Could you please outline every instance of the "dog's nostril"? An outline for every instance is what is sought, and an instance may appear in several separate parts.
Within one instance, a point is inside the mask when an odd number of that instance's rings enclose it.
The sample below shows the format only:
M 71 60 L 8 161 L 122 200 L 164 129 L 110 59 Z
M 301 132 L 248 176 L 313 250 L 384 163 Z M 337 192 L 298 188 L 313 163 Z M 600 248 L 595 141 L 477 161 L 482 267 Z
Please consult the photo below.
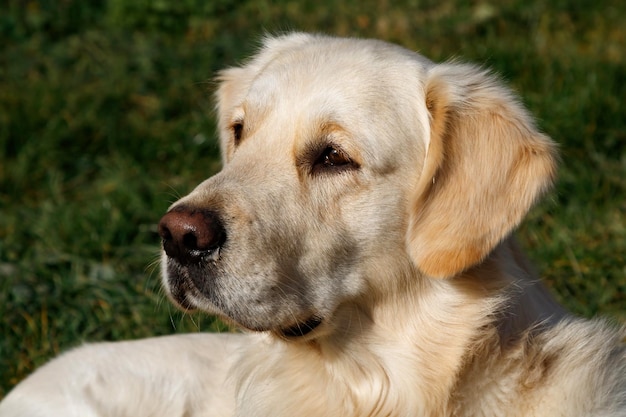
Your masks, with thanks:
M 191 264 L 199 262 L 205 256 L 218 250 L 226 238 L 225 230 L 217 215 L 213 211 L 192 209 L 185 206 L 179 206 L 167 213 L 159 223 L 159 233 L 163 241 L 163 247 L 167 255 L 183 264 Z
M 192 233 L 188 233 L 184 235 L 183 240 L 183 246 L 188 249 L 191 250 L 199 250 L 196 236 Z

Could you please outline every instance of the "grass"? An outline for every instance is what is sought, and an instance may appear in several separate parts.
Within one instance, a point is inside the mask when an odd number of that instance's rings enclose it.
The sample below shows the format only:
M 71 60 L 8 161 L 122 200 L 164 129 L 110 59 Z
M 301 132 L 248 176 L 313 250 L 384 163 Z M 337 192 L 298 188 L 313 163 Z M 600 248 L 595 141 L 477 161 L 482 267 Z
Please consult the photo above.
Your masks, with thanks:
M 115 340 L 186 331 L 210 331 L 222 326 L 208 316 L 184 316 L 171 308 L 160 289 L 156 262 L 159 246 L 155 224 L 171 202 L 219 169 L 211 101 L 211 76 L 217 69 L 235 64 L 252 51 L 262 33 L 293 29 L 382 38 L 420 51 L 435 60 L 455 58 L 486 64 L 504 76 L 539 120 L 540 127 L 561 144 L 563 159 L 557 190 L 532 212 L 518 235 L 558 298 L 574 312 L 588 317 L 604 313 L 626 321 L 626 121 L 623 102 L 626 92 L 626 5 L 608 1 L 553 2 L 510 0 L 503 2 L 471 1 L 336 2 L 292 1 L 180 0 L 95 1 L 9 0 L 0 7 L 0 175 L 0 397 L 28 373 L 59 352 L 85 341 Z

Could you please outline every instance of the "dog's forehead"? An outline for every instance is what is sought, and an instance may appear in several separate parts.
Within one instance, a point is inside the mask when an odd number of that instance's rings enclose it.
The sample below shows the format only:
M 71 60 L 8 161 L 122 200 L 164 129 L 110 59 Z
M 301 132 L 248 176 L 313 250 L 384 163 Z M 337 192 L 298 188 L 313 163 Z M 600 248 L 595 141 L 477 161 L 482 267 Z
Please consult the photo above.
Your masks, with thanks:
M 310 37 L 292 45 L 286 40 L 276 40 L 259 53 L 252 68 L 254 73 L 240 108 L 250 122 L 271 113 L 287 115 L 292 118 L 301 116 L 318 121 L 323 120 L 353 122 L 354 127 L 387 114 L 386 120 L 393 120 L 401 124 L 403 111 L 411 118 L 416 117 L 409 109 L 421 100 L 423 75 L 429 63 L 426 59 L 403 48 L 380 41 Z
M 391 93 L 388 88 L 382 88 L 385 80 L 383 71 L 376 69 L 369 54 L 364 51 L 346 49 L 337 52 L 317 44 L 308 44 L 303 46 L 282 51 L 272 56 L 271 60 L 264 65 L 255 76 L 248 90 L 245 101 L 250 107 L 259 108 L 265 105 L 278 106 L 285 104 L 293 110 L 307 106 L 313 102 L 317 105 L 322 102 L 358 101 L 363 106 L 366 102 L 376 98 L 384 101 L 386 95 Z

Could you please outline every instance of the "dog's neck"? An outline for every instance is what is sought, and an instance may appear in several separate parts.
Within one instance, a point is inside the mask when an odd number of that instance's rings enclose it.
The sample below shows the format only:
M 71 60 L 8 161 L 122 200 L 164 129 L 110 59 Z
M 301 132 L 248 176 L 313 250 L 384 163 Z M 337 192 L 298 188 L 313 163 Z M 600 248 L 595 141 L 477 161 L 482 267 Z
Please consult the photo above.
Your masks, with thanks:
M 486 344 L 504 349 L 538 324 L 557 320 L 565 313 L 536 280 L 514 242 L 506 240 L 480 265 L 455 278 L 443 280 L 424 277 L 407 262 L 407 269 L 395 277 L 395 288 L 385 287 L 376 298 L 350 304 L 342 308 L 334 319 L 339 337 L 329 336 L 303 343 L 268 340 L 268 356 L 261 367 L 257 361 L 247 364 L 244 358 L 240 368 L 241 376 L 239 395 L 245 395 L 248 404 L 262 404 L 262 398 L 251 402 L 249 397 L 271 390 L 285 393 L 281 413 L 276 410 L 240 410 L 240 415 L 300 415 L 301 409 L 316 410 L 317 415 L 418 415 L 433 416 L 454 415 L 455 399 L 466 378 L 472 363 L 485 349 Z M 320 394 L 315 397 L 300 398 L 300 392 L 311 392 L 313 386 Z M 286 363 L 299 364 L 303 369 L 288 369 Z M 270 377 L 283 367 L 283 378 Z M 309 389 L 297 389 L 301 385 L 307 385 Z M 507 270 L 499 269 L 505 264 Z

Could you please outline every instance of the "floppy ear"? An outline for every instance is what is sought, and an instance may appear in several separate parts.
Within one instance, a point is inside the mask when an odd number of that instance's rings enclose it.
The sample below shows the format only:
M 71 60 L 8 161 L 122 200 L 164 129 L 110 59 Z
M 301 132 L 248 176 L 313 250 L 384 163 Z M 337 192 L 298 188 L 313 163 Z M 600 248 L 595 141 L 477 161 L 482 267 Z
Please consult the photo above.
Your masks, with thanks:
M 451 277 L 481 261 L 516 227 L 538 197 L 552 184 L 556 169 L 556 147 L 550 139 L 537 131 L 529 115 L 508 90 L 501 86 L 495 78 L 485 71 L 469 65 L 455 64 L 441 64 L 429 70 L 425 87 L 426 98 L 430 121 L 430 137 L 423 169 L 412 199 L 408 237 L 408 250 L 418 268 L 427 275 L 435 277 Z

